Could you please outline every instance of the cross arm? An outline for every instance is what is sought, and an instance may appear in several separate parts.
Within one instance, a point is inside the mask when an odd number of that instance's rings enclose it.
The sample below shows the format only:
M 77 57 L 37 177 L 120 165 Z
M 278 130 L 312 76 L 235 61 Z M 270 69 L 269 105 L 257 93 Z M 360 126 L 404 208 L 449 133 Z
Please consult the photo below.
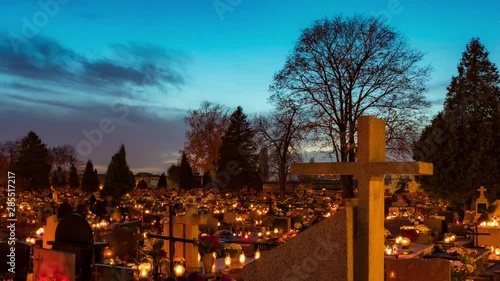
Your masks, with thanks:
M 372 175 L 432 175 L 433 171 L 433 167 L 432 163 L 420 162 L 367 162 L 363 163 L 355 162 L 335 162 L 329 163 L 300 163 L 292 164 L 291 169 L 291 174 L 304 175 L 361 175 L 365 174 Z

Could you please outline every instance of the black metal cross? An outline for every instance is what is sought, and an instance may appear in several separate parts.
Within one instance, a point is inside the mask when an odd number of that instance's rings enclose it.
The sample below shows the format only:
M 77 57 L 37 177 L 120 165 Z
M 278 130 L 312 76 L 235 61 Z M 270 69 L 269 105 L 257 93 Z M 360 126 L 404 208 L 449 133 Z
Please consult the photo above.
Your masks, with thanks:
M 169 265 L 170 273 L 174 272 L 174 258 L 175 246 L 175 242 L 190 243 L 195 243 L 195 240 L 191 239 L 173 237 L 173 205 L 171 202 L 169 205 L 169 232 L 170 236 L 159 235 L 155 234 L 147 234 L 148 238 L 154 238 L 158 239 L 167 240 L 169 241 Z M 153 273 L 155 280 L 159 280 L 159 272 L 155 272 L 157 273 Z

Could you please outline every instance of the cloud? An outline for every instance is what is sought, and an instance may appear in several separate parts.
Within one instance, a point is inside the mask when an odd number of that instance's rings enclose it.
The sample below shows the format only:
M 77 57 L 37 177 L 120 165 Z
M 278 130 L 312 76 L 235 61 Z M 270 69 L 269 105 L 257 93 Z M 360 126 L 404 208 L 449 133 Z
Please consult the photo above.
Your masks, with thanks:
M 111 133 L 102 133 L 102 141 L 96 145 L 92 145 L 90 154 L 79 157 L 85 162 L 90 157 L 98 167 L 105 167 L 122 143 L 126 145 L 129 164 L 134 171 L 138 167 L 155 169 L 154 171 L 167 170 L 167 163 L 177 158 L 161 156 L 177 152 L 182 148 L 184 141 L 185 125 L 183 119 L 185 109 L 173 107 L 169 101 L 169 97 L 180 92 L 189 80 L 187 73 L 189 58 L 181 53 L 154 45 L 133 43 L 108 46 L 112 53 L 96 58 L 82 55 L 49 38 L 36 36 L 29 43 L 20 45 L 17 52 L 10 45 L 9 40 L 0 41 L 0 114 L 0 120 L 9 124 L 8 128 L 3 128 L 0 141 L 12 140 L 23 136 L 30 130 L 36 131 L 48 146 L 70 144 L 76 147 L 83 141 L 89 141 L 85 132 L 95 132 L 100 129 L 102 120 L 110 120 L 114 129 Z
M 61 45 L 54 40 L 40 36 L 36 36 L 29 43 L 20 45 L 16 53 L 7 39 L 0 43 L 0 74 L 42 81 L 56 82 L 62 85 L 70 83 L 82 86 L 91 85 L 96 87 L 131 87 L 136 86 L 140 87 L 153 86 L 161 87 L 162 91 L 173 88 L 178 88 L 185 84 L 185 75 L 180 71 L 185 70 L 185 60 L 181 59 L 183 55 L 179 53 L 174 53 L 165 49 L 149 45 L 141 45 L 136 43 L 127 45 L 116 45 L 112 46 L 114 53 L 111 58 L 100 58 L 96 61 L 91 60 Z M 134 60 L 124 60 L 124 54 L 128 54 Z M 134 90 L 129 88 L 128 91 Z

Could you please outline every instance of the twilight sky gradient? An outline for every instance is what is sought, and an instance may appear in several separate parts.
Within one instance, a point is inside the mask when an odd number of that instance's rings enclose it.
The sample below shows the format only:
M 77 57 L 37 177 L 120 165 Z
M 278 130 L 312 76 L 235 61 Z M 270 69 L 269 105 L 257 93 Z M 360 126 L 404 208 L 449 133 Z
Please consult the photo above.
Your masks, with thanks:
M 500 65 L 500 2 L 496 0 L 473 1 L 465 0 L 447 1 L 425 0 L 344 1 L 252 0 L 177 0 L 109 1 L 87 0 L 1 0 L 0 8 L 0 142 L 23 137 L 30 130 L 34 130 L 49 146 L 71 144 L 79 148 L 81 160 L 92 159 L 100 172 L 104 172 L 109 161 L 122 142 L 126 145 L 128 162 L 133 171 L 162 172 L 177 159 L 184 142 L 185 126 L 182 119 L 187 110 L 197 108 L 204 99 L 234 108 L 240 104 L 248 115 L 270 109 L 268 88 L 274 73 L 280 69 L 303 29 L 317 19 L 339 15 L 380 15 L 409 39 L 411 46 L 426 53 L 424 64 L 432 64 L 434 70 L 427 95 L 436 110 L 440 110 L 449 83 L 467 43 L 474 37 L 479 37 L 490 53 L 490 60 Z M 92 144 L 85 135 L 98 136 L 94 133 L 103 125 L 101 141 Z

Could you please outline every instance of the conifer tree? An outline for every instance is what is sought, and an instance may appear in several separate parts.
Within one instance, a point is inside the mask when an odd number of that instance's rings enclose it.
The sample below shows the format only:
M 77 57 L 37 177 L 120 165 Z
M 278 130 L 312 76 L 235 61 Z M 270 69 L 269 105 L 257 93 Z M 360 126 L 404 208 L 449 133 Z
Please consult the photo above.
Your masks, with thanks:
M 49 178 L 51 169 L 51 164 L 49 151 L 46 146 L 35 132 L 31 131 L 21 141 L 19 156 L 14 166 L 14 169 L 17 176 L 23 178 L 27 189 L 32 190 L 37 190 L 48 189 L 50 186 Z
M 193 174 L 192 169 L 188 161 L 185 153 L 183 151 L 182 155 L 179 170 L 179 185 L 180 189 L 184 189 L 184 190 L 193 188 Z
M 106 178 L 101 194 L 103 196 L 111 196 L 114 198 L 121 198 L 125 194 L 133 190 L 135 186 L 135 178 L 127 163 L 126 158 L 126 154 L 124 145 L 121 146 L 119 150 L 112 158 L 108 166 L 106 174 Z
M 157 186 L 159 188 L 167 188 L 167 179 L 165 173 L 162 173 L 160 176 Z
M 72 163 L 70 167 L 69 180 L 69 184 L 70 188 L 76 188 L 80 187 L 80 184 L 78 175 L 76 166 L 73 164 Z
M 254 140 L 255 134 L 251 127 L 246 115 L 243 112 L 242 107 L 238 106 L 236 110 L 231 115 L 228 128 L 223 138 L 220 151 L 221 155 L 219 162 L 219 174 L 226 176 L 221 178 L 215 183 L 219 188 L 237 191 L 245 188 L 249 189 L 253 188 L 258 190 L 262 188 L 262 182 L 257 171 L 257 162 L 258 158 L 257 151 L 257 146 Z
M 424 129 L 419 141 L 415 145 L 414 156 L 416 160 L 434 163 L 434 175 L 420 178 L 423 189 L 439 197 L 450 201 L 462 211 L 467 208 L 471 207 L 472 200 L 477 196 L 477 189 L 481 186 L 485 186 L 490 197 L 495 197 L 500 188 L 500 151 L 497 144 L 500 140 L 500 81 L 497 67 L 488 59 L 488 53 L 478 39 L 474 38 L 467 46 L 458 67 L 458 74 L 452 78 L 444 104 L 444 110 L 435 117 L 431 125 Z
M 99 182 L 97 177 L 97 182 L 96 179 L 96 171 L 91 160 L 88 160 L 83 175 L 81 183 L 81 187 L 82 191 L 87 193 L 91 193 L 95 192 L 99 190 Z

